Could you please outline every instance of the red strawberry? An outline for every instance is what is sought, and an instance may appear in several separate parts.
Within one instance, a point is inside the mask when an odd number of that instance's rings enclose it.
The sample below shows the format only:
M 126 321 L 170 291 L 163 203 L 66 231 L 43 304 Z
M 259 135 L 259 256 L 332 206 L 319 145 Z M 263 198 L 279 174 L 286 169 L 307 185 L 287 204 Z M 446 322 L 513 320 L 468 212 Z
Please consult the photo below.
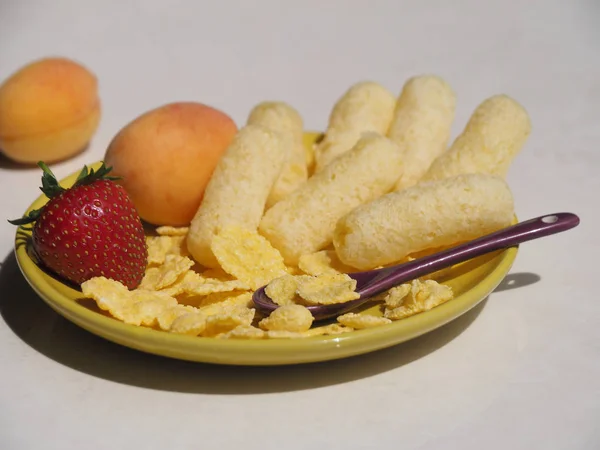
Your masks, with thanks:
M 147 251 L 143 226 L 139 216 L 124 188 L 113 181 L 117 178 L 106 176 L 112 168 L 106 168 L 104 164 L 96 171 L 84 167 L 72 188 L 66 190 L 60 186 L 50 169 L 42 162 L 38 163 L 44 172 L 42 179 L 42 191 L 50 199 L 45 206 L 20 219 L 8 221 L 18 226 L 36 221 L 32 233 L 32 247 L 38 258 L 49 270 L 71 282 L 79 284 L 93 277 L 102 276 L 121 282 L 130 289 L 136 288 L 143 278 L 147 262 Z

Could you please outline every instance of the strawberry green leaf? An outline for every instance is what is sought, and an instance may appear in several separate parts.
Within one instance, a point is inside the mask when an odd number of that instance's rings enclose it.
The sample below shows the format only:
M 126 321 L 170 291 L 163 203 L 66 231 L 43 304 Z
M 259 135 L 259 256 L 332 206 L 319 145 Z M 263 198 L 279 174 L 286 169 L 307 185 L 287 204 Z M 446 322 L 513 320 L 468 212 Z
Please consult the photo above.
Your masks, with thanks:
M 46 164 L 42 161 L 38 162 L 38 166 L 43 170 L 41 191 L 49 198 L 53 198 L 66 190 L 58 183 L 56 178 L 52 172 Z
M 86 178 L 88 175 L 88 170 L 87 165 L 84 165 L 83 169 L 81 171 L 78 176 L 76 181 L 75 184 L 76 185 L 82 180 Z
M 12 220 L 8 220 L 9 223 L 19 226 L 28 224 L 36 221 L 40 215 L 42 210 L 43 209 L 38 209 L 30 212 L 29 214 L 25 215 L 21 218 Z
M 77 179 L 74 186 L 88 185 L 98 180 L 104 179 L 109 180 L 117 180 L 121 178 L 119 177 L 108 176 L 108 172 L 112 171 L 112 167 L 106 167 L 103 161 L 101 165 L 96 171 L 93 168 L 88 170 L 87 166 L 84 166 Z

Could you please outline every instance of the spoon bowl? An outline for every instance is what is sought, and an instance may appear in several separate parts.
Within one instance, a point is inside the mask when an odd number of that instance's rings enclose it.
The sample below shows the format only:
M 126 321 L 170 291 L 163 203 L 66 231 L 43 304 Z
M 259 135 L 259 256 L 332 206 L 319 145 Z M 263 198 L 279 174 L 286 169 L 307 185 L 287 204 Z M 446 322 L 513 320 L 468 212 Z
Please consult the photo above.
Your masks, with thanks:
M 348 312 L 366 303 L 373 297 L 391 288 L 437 271 L 491 252 L 519 245 L 524 242 L 569 230 L 577 226 L 580 222 L 579 217 L 571 213 L 558 213 L 542 216 L 522 222 L 468 242 L 406 263 L 374 270 L 351 273 L 347 274 L 357 281 L 356 292 L 361 296 L 357 299 L 337 304 L 307 306 L 316 321 L 332 318 Z M 253 293 L 253 302 L 258 310 L 267 315 L 279 307 L 266 293 L 264 285 Z

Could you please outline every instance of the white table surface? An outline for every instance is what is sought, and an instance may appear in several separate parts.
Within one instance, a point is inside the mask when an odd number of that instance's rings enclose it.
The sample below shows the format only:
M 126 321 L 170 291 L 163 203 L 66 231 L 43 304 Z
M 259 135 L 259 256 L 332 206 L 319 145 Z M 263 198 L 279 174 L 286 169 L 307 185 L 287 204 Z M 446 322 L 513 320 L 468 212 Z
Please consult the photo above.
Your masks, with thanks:
M 317 1 L 123 2 L 3 0 L 0 4 L 0 80 L 30 60 L 47 55 L 62 55 L 81 60 L 99 76 L 103 113 L 102 122 L 87 152 L 52 168 L 61 177 L 102 156 L 110 139 L 124 124 L 146 110 L 176 100 L 198 100 L 224 109 L 241 125 L 253 104 L 266 99 L 281 99 L 294 105 L 303 115 L 308 129 L 323 129 L 334 101 L 352 84 L 362 79 L 375 79 L 398 93 L 407 77 L 431 71 L 448 79 L 459 98 L 454 137 L 478 103 L 497 92 L 512 95 L 529 110 L 534 131 L 507 177 L 514 192 L 518 216 L 523 219 L 552 212 L 571 211 L 581 215 L 582 225 L 570 232 L 523 245 L 507 281 L 478 308 L 445 327 L 406 344 L 361 357 L 316 365 L 274 368 L 230 368 L 173 361 L 125 349 L 84 332 L 55 314 L 38 299 L 19 273 L 12 251 L 14 227 L 0 220 L 0 448 L 5 449 L 279 449 L 327 448 L 332 449 L 600 449 L 600 300 L 597 293 L 600 208 L 600 4 L 592 1 L 509 0 L 495 1 Z M 0 209 L 4 218 L 16 218 L 38 194 L 40 170 L 19 168 L 0 158 Z

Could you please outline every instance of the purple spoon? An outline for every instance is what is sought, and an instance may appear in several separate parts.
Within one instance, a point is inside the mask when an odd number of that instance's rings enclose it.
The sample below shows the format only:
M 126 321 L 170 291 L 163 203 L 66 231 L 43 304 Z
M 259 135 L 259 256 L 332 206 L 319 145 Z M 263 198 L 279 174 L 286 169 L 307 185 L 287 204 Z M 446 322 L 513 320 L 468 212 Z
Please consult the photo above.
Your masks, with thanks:
M 516 246 L 521 243 L 565 231 L 577 226 L 580 221 L 579 217 L 571 213 L 557 213 L 528 220 L 446 250 L 406 263 L 379 269 L 347 274 L 358 281 L 356 291 L 360 294 L 360 298 L 339 304 L 311 306 L 307 307 L 316 320 L 322 320 L 341 315 L 367 302 L 370 298 L 391 288 L 442 269 L 494 251 Z M 265 294 L 265 287 L 261 287 L 253 294 L 253 302 L 258 310 L 268 315 L 279 307 Z

